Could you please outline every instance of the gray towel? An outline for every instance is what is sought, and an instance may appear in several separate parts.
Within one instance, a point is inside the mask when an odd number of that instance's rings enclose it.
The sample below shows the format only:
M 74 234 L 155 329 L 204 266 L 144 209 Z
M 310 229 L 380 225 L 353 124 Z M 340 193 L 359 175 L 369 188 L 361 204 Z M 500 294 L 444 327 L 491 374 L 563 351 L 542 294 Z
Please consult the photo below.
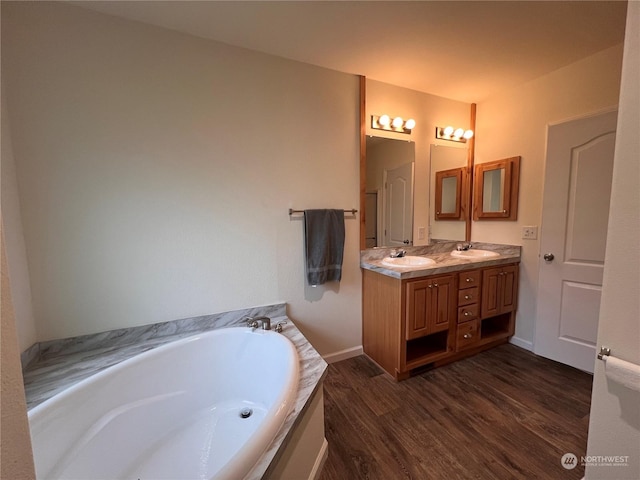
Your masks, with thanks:
M 329 281 L 340 281 L 341 277 L 345 237 L 344 210 L 320 209 L 304 211 L 305 221 L 305 246 L 307 277 L 308 284 L 313 286 L 323 284 Z

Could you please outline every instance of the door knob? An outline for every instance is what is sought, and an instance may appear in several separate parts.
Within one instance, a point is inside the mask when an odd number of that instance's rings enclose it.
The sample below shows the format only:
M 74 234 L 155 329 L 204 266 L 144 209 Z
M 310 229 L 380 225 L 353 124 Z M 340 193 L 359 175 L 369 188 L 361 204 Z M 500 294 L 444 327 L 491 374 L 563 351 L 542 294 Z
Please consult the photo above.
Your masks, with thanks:
M 553 261 L 555 257 L 554 256 L 552 253 L 547 253 L 543 255 L 543 259 L 547 262 L 549 262 Z
M 407 239 L 402 242 L 407 245 L 411 244 L 410 243 L 410 240 Z

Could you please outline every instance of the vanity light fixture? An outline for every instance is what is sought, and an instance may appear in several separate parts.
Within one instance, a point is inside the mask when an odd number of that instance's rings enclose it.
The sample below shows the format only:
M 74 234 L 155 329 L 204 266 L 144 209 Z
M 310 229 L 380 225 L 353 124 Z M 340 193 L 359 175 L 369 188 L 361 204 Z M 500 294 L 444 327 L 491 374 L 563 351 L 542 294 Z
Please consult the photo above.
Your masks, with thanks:
M 436 138 L 439 139 L 459 142 L 464 143 L 469 139 L 473 137 L 474 133 L 472 130 L 465 130 L 461 128 L 456 129 L 450 125 L 446 127 L 436 127 Z
M 392 119 L 389 115 L 384 114 L 379 116 L 375 115 L 371 115 L 371 128 L 393 132 L 411 134 L 412 129 L 417 125 L 414 119 L 409 119 L 405 120 L 401 117 L 397 116 Z

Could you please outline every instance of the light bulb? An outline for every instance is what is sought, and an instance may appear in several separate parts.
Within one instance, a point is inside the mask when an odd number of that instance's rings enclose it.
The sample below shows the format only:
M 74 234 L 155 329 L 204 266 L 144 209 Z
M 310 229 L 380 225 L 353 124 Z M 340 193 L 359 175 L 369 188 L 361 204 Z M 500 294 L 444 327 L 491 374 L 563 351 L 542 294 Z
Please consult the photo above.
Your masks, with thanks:
M 378 118 L 378 123 L 380 126 L 387 127 L 390 125 L 390 119 L 389 115 L 385 115 L 387 114 L 383 115 Z
M 443 131 L 444 135 L 449 136 L 450 136 L 453 134 L 454 130 L 455 129 L 451 126 L 447 126 Z
M 404 122 L 402 118 L 400 117 L 395 117 L 393 120 L 392 125 L 394 128 L 398 128 L 397 129 L 402 127 Z
M 460 138 L 463 136 L 464 132 L 465 131 L 461 128 L 459 128 L 455 130 L 454 135 L 453 133 L 454 138 Z
M 471 130 L 466 130 L 464 133 L 463 137 L 466 139 L 470 139 L 471 138 L 474 136 L 474 132 Z
M 415 120 L 413 119 L 408 119 L 405 123 L 405 128 L 409 129 L 410 130 L 414 128 L 416 124 Z

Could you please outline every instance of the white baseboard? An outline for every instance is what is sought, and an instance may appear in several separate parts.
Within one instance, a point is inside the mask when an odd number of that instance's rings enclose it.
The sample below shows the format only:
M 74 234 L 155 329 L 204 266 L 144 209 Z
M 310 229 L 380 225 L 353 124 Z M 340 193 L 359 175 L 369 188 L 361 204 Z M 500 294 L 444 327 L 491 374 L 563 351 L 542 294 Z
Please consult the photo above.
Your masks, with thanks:
M 316 480 L 319 478 L 328 455 L 328 443 L 325 437 L 323 443 L 317 457 L 309 476 L 309 480 Z
M 363 346 L 357 346 L 350 348 L 346 349 L 336 352 L 328 354 L 323 356 L 324 360 L 329 364 L 344 360 L 361 355 L 363 352 Z
M 529 351 L 533 351 L 533 342 L 521 339 L 521 338 L 514 336 L 510 338 L 509 343 L 513 344 Z

